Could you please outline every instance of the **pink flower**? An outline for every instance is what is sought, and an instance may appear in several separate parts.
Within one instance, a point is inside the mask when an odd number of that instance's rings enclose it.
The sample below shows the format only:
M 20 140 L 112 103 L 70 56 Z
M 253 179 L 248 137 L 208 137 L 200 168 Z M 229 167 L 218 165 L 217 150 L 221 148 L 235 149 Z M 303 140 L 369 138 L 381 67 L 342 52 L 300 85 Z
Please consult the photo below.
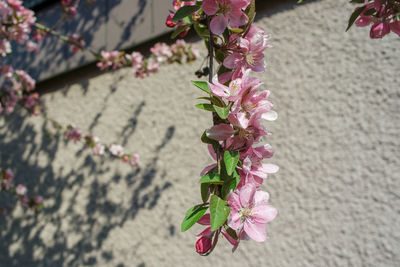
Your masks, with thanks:
M 64 133 L 64 138 L 67 140 L 71 140 L 75 142 L 75 143 L 81 140 L 82 135 L 82 131 L 78 128 L 72 126 L 68 126 L 67 130 Z
M 172 55 L 171 47 L 164 43 L 157 43 L 157 44 L 153 46 L 150 50 L 151 53 L 155 56 L 156 56 L 158 62 L 164 62 L 168 60 L 168 58 L 172 57 L 173 53 Z
M 370 37 L 373 39 L 376 39 L 381 38 L 387 34 L 390 33 L 390 28 L 389 23 L 384 21 L 385 22 L 377 22 L 372 25 L 370 33 Z
M 206 136 L 211 139 L 218 141 L 223 141 L 230 137 L 234 134 L 234 130 L 230 125 L 221 123 L 221 124 L 216 125 L 206 131 Z
M 120 145 L 112 144 L 109 149 L 110 153 L 115 156 L 119 157 L 123 156 L 124 152 L 124 148 Z
M 248 16 L 243 12 L 251 2 L 250 0 L 204 0 L 202 6 L 205 13 L 209 16 L 217 15 L 211 20 L 210 28 L 213 33 L 218 35 L 223 33 L 228 25 L 229 23 L 232 28 L 237 28 L 244 25 L 248 22 Z
M 266 36 L 264 31 L 261 27 L 255 26 L 251 26 L 249 32 L 245 38 L 238 38 L 238 49 L 232 53 L 232 54 L 225 58 L 224 63 L 223 61 L 224 66 L 230 69 L 236 70 L 240 72 L 243 69 L 250 69 L 256 72 L 265 72 L 264 52 L 267 48 L 272 47 L 267 44 L 267 42 L 270 38 L 267 34 Z
M 267 237 L 265 228 L 267 223 L 273 220 L 277 215 L 277 209 L 274 207 L 268 204 L 269 196 L 268 192 L 256 191 L 256 186 L 250 183 L 243 186 L 238 192 L 231 192 L 228 196 L 227 202 L 231 209 L 228 219 L 228 226 L 237 231 L 238 237 L 245 240 L 247 236 L 256 241 L 261 242 L 265 241 Z
M 133 167 L 137 167 L 139 165 L 140 159 L 139 155 L 136 153 L 131 154 L 133 155 L 123 155 L 122 158 L 122 162 L 128 163 Z
M 105 146 L 98 142 L 97 142 L 93 148 L 92 150 L 92 154 L 95 156 L 101 156 L 103 155 L 105 150 Z
M 20 184 L 16 187 L 15 191 L 16 189 L 16 194 L 19 196 L 25 196 L 27 192 L 27 188 L 24 186 Z
M 30 41 L 29 41 L 26 43 L 26 47 L 28 51 L 37 53 L 39 50 L 38 44 L 34 42 Z

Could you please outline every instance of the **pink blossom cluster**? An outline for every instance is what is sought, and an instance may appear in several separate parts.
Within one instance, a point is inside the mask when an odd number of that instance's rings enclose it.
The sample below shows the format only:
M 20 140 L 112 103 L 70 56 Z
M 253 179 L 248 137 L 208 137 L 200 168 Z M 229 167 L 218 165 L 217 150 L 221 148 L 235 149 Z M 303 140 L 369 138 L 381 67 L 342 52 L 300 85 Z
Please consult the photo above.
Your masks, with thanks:
M 201 109 L 213 112 L 213 126 L 206 130 L 202 137 L 202 141 L 208 144 L 208 149 L 215 162 L 205 168 L 201 173 L 202 195 L 203 203 L 190 209 L 182 223 L 182 230 L 185 231 L 193 225 L 193 216 L 197 216 L 197 223 L 207 227 L 197 235 L 196 250 L 200 255 L 208 255 L 214 248 L 221 233 L 232 244 L 234 252 L 241 241 L 251 239 L 257 242 L 267 241 L 266 225 L 277 217 L 278 210 L 269 203 L 269 194 L 259 189 L 269 175 L 276 173 L 280 169 L 277 165 L 267 162 L 274 154 L 272 147 L 263 143 L 263 138 L 271 135 L 264 126 L 266 122 L 277 120 L 277 114 L 273 109 L 273 102 L 269 99 L 270 91 L 261 90 L 262 82 L 252 74 L 265 71 L 265 62 L 264 53 L 271 46 L 267 43 L 270 38 L 261 27 L 251 25 L 255 11 L 255 2 L 251 0 L 204 0 L 190 2 L 191 9 L 185 6 L 188 2 L 175 1 L 177 14 L 188 14 L 182 21 L 189 21 L 195 25 L 196 32 L 208 43 L 209 55 L 216 55 L 209 59 L 211 74 L 214 58 L 220 65 L 210 82 L 193 82 L 197 87 L 209 93 L 209 97 L 200 98 L 211 102 L 197 105 Z M 156 52 L 165 55 L 164 47 L 159 47 Z M 171 16 L 167 22 L 167 26 L 177 20 Z M 199 9 L 200 5 L 204 13 Z
M 365 1 L 364 5 L 355 9 L 363 8 L 363 10 L 358 18 L 355 23 L 357 27 L 364 27 L 368 26 L 372 24 L 370 31 L 370 37 L 373 39 L 382 38 L 386 35 L 390 33 L 391 31 L 395 33 L 400 36 L 400 1 L 392 0 L 393 1 L 383 0 L 376 0 L 372 1 Z
M 182 40 L 179 40 L 170 46 L 164 43 L 156 43 L 150 50 L 151 54 L 147 59 L 139 52 L 133 52 L 130 54 L 120 51 L 110 51 L 112 52 L 101 51 L 100 60 L 97 64 L 97 67 L 102 70 L 117 69 L 126 66 L 132 66 L 132 69 L 135 76 L 139 78 L 145 78 L 151 73 L 158 72 L 160 65 L 166 63 L 170 64 L 176 62 L 181 64 L 186 57 L 186 62 L 190 62 L 194 61 L 199 57 L 199 53 L 196 48 Z
M 36 18 L 33 11 L 23 7 L 22 1 L 18 0 L 2 0 L 0 3 L 0 55 L 4 57 L 12 52 L 11 47 L 10 41 L 14 41 L 18 43 L 27 45 L 27 49 L 31 51 L 37 49 L 36 43 L 29 42 L 29 35 L 31 32 L 31 27 L 35 24 Z
M 136 153 L 128 154 L 124 152 L 124 148 L 120 145 L 117 144 L 105 145 L 100 142 L 100 138 L 91 134 L 83 135 L 82 131 L 78 128 L 68 124 L 64 133 L 64 140 L 71 140 L 75 143 L 79 142 L 83 140 L 85 144 L 88 148 L 92 149 L 92 154 L 95 156 L 103 156 L 107 152 L 113 156 L 119 159 L 124 163 L 126 163 L 133 167 L 137 167 L 140 162 L 140 156 Z M 52 120 L 53 127 L 57 130 L 63 127 L 58 123 Z M 49 130 L 48 132 L 54 133 L 54 130 Z
M 210 25 L 210 29 L 213 33 L 218 35 L 223 33 L 228 26 L 228 25 L 232 28 L 237 28 L 244 25 L 248 23 L 248 17 L 244 12 L 249 5 L 252 0 L 204 0 L 202 5 L 204 12 L 209 16 L 213 16 Z
M 7 192 L 16 196 L 20 202 L 23 207 L 27 207 L 36 212 L 43 208 L 43 198 L 39 195 L 32 198 L 29 198 L 27 194 L 28 192 L 26 186 L 19 184 L 15 187 L 13 182 L 14 178 L 14 173 L 9 169 L 0 169 L 0 192 Z M 0 212 L 4 215 L 6 215 L 8 211 L 6 208 L 2 207 Z
M 79 4 L 79 0 L 61 0 L 61 3 L 63 7 L 64 11 L 64 12 L 69 18 L 73 18 L 76 14 L 77 12 L 77 8 Z
M 74 34 L 71 35 L 70 39 L 67 43 L 71 46 L 73 54 L 83 50 L 86 44 L 83 38 L 74 33 Z
M 173 21 L 173 18 L 177 10 L 178 11 L 181 7 L 186 6 L 193 6 L 195 3 L 195 1 L 187 1 L 177 0 L 173 0 L 173 5 L 174 11 L 171 11 L 166 20 L 166 26 L 170 28 L 178 27 L 177 28 L 183 27 L 188 24 L 188 22 L 183 20 Z M 186 36 L 190 29 L 190 27 L 187 27 L 187 28 L 180 32 L 178 36 L 182 38 Z
M 22 70 L 16 70 L 14 71 L 12 67 L 8 65 L 2 65 L 0 68 L 0 72 L 4 78 L 4 82 L 0 88 L 0 115 L 3 111 L 7 114 L 11 114 L 14 110 L 19 101 L 30 113 L 37 116 L 40 110 L 39 99 L 39 95 L 31 92 L 35 89 L 36 84 L 35 80 L 27 73 Z

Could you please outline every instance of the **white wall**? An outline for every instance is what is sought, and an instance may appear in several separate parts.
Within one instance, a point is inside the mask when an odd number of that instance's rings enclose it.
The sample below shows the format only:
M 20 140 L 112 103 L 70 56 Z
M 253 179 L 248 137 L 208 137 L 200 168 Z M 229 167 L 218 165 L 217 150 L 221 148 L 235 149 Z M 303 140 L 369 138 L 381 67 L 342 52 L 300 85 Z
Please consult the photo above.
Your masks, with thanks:
M 70 78 L 67 84 L 57 86 L 43 97 L 49 114 L 64 123 L 73 123 L 96 134 L 106 143 L 121 142 L 129 151 L 137 151 L 142 157 L 142 167 L 137 171 L 115 161 L 94 159 L 78 145 L 66 144 L 61 140 L 47 141 L 42 134 L 43 121 L 39 118 L 23 119 L 17 115 L 0 122 L 0 160 L 2 167 L 13 166 L 21 180 L 28 183 L 30 192 L 41 192 L 46 200 L 46 208 L 39 216 L 21 215 L 19 209 L 6 219 L 0 219 L 0 265 L 11 266 L 297 266 L 397 266 L 400 261 L 400 181 L 400 114 L 399 37 L 392 35 L 380 40 L 370 40 L 368 30 L 355 28 L 345 34 L 347 19 L 354 6 L 337 1 L 322 0 L 305 5 L 281 4 L 268 11 L 259 12 L 257 23 L 273 35 L 273 48 L 267 52 L 268 70 L 262 77 L 266 89 L 270 90 L 280 116 L 278 121 L 267 125 L 274 135 L 266 140 L 277 150 L 272 161 L 281 167 L 281 171 L 267 180 L 264 189 L 270 192 L 272 203 L 279 208 L 279 216 L 268 227 L 269 240 L 265 243 L 244 242 L 232 256 L 229 244 L 222 239 L 212 256 L 204 258 L 194 252 L 195 235 L 201 228 L 197 227 L 180 234 L 180 223 L 185 211 L 200 200 L 198 185 L 199 173 L 211 160 L 199 139 L 203 130 L 211 125 L 210 115 L 195 109 L 196 98 L 202 95 L 189 82 L 200 62 L 190 66 L 168 66 L 146 80 L 135 79 L 128 68 L 110 73 L 87 72 Z

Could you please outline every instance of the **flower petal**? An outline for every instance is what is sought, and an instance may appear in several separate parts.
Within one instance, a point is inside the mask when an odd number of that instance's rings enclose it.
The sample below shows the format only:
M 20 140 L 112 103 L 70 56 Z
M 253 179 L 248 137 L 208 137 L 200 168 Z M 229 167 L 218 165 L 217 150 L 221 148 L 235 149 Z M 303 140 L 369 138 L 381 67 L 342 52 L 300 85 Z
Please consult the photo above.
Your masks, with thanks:
M 250 183 L 251 184 L 245 184 L 241 189 L 239 195 L 240 202 L 242 207 L 249 207 L 253 205 L 254 201 L 254 196 L 256 191 L 256 187 L 254 184 Z
M 278 210 L 274 207 L 270 205 L 259 205 L 252 209 L 252 219 L 257 223 L 265 224 L 273 220 L 274 220 L 278 213 Z
M 213 33 L 217 35 L 218 35 L 222 34 L 225 30 L 227 26 L 228 22 L 224 15 L 222 14 L 220 14 L 212 19 L 210 24 L 210 28 Z
M 209 213 L 204 215 L 196 222 L 202 225 L 210 225 L 210 215 Z
M 257 191 L 255 194 L 254 198 L 255 206 L 262 205 L 267 205 L 270 197 L 268 192 L 262 191 Z
M 202 6 L 205 13 L 210 16 L 210 15 L 214 15 L 218 10 L 219 8 L 216 2 L 216 0 L 203 0 L 203 6 Z
M 248 220 L 245 220 L 244 225 L 244 230 L 247 235 L 252 239 L 257 242 L 262 242 L 266 241 L 266 233 L 265 224 L 257 223 L 252 223 Z

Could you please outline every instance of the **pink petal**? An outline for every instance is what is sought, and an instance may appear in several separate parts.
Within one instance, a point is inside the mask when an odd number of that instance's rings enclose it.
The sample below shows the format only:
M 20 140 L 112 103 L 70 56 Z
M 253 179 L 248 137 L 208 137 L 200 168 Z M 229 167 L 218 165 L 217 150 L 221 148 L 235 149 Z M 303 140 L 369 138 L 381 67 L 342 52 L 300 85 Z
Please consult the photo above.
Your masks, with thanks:
M 262 191 L 257 191 L 255 194 L 254 198 L 255 206 L 262 205 L 267 205 L 270 197 L 268 192 Z
M 256 187 L 255 185 L 250 183 L 243 186 L 240 191 L 239 196 L 240 202 L 242 207 L 249 207 L 253 205 L 254 201 L 254 196 L 256 191 Z
M 221 124 L 216 125 L 206 131 L 206 136 L 210 138 L 211 139 L 218 141 L 223 141 L 230 137 L 234 134 L 234 130 L 233 129 L 230 125 L 221 123 Z
M 211 156 L 214 160 L 217 160 L 217 156 L 215 151 L 214 150 L 213 146 L 210 144 L 209 143 L 208 148 L 209 152 Z
M 202 6 L 205 13 L 210 16 L 210 15 L 214 15 L 218 10 L 219 8 L 216 2 L 216 0 L 203 0 L 203 6 Z
M 201 234 L 196 235 L 197 237 L 208 236 L 212 234 L 211 227 L 207 227 L 205 230 L 200 233 Z
M 242 56 L 238 53 L 234 53 L 225 58 L 223 64 L 226 68 L 233 69 L 235 68 L 237 64 L 236 63 L 237 61 L 242 59 Z
M 268 112 L 263 114 L 261 118 L 268 121 L 275 121 L 278 117 L 278 116 L 277 112 L 271 110 L 271 111 Z
M 203 176 L 207 174 L 210 170 L 214 169 L 217 165 L 215 162 L 214 164 L 212 164 L 204 168 L 200 174 L 200 176 Z
M 241 222 L 241 218 L 238 212 L 236 211 L 231 211 L 230 216 L 228 218 L 227 222 L 228 226 L 235 230 L 239 230 L 237 229 L 241 228 L 242 223 Z
M 241 206 L 238 194 L 234 193 L 235 192 L 230 192 L 227 199 L 227 202 L 231 209 L 231 210 L 235 211 L 239 211 L 241 208 Z
M 210 224 L 210 214 L 206 214 L 202 216 L 197 222 L 199 224 L 209 226 Z
M 245 220 L 244 225 L 244 230 L 247 235 L 252 239 L 257 242 L 262 242 L 266 241 L 266 233 L 265 224 L 256 223 L 252 223 L 248 221 L 250 220 Z
M 239 242 L 229 235 L 225 229 L 223 227 L 221 232 L 229 242 L 233 245 L 232 252 L 234 252 L 237 248 L 239 244 Z
M 213 33 L 217 35 L 218 35 L 222 34 L 225 30 L 227 26 L 228 22 L 224 15 L 222 14 L 220 14 L 212 19 L 210 24 L 210 28 Z
M 271 174 L 275 173 L 279 171 L 279 166 L 278 166 L 274 164 L 264 164 L 266 163 L 262 164 L 262 168 L 266 173 Z
M 221 84 L 217 83 L 214 84 L 208 83 L 211 90 L 213 94 L 214 94 L 221 97 L 226 97 L 227 95 L 228 89 L 229 88 Z
M 267 223 L 271 221 L 277 216 L 278 212 L 276 208 L 270 205 L 259 205 L 252 209 L 253 214 L 252 217 L 252 218 L 255 222 L 263 224 Z

